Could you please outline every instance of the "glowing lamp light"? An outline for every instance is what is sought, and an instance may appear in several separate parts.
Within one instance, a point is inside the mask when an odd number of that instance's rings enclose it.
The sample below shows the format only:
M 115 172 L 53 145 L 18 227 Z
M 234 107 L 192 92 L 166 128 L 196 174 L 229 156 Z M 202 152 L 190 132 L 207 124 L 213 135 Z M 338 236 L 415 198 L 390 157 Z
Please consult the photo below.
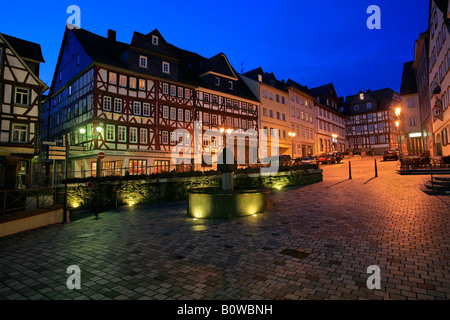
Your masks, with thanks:
M 101 133 L 102 131 L 102 127 L 98 126 L 96 128 L 97 133 Z
M 396 107 L 398 108 L 395 108 L 395 114 L 398 118 L 399 117 L 401 112 L 401 108 L 400 107 Z
M 395 124 L 398 129 L 400 122 L 398 121 L 396 121 Z
M 220 128 L 220 132 L 223 133 L 225 132 L 225 129 L 224 128 Z
M 86 133 L 86 129 L 84 128 L 80 128 L 79 132 L 81 133 L 79 134 L 85 134 Z

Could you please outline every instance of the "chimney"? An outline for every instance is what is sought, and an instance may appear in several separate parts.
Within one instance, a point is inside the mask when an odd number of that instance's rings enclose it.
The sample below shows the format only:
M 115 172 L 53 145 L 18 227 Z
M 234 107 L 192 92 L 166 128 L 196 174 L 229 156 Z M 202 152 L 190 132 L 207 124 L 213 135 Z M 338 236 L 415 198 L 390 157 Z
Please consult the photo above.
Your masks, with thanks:
M 116 31 L 109 29 L 108 32 L 108 39 L 114 41 L 116 41 Z

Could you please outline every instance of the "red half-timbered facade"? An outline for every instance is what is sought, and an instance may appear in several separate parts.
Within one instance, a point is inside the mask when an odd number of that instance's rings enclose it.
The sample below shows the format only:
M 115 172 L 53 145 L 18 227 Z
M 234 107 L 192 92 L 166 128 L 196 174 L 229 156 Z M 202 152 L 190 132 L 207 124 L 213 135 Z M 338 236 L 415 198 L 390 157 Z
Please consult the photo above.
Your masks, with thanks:
M 47 141 L 64 141 L 66 134 L 71 147 L 69 155 L 71 176 L 107 175 L 146 174 L 173 169 L 182 161 L 172 154 L 175 147 L 183 147 L 184 164 L 194 164 L 196 141 L 201 148 L 200 152 L 209 149 L 213 143 L 206 132 L 214 128 L 218 131 L 222 127 L 258 131 L 258 102 L 231 66 L 223 53 L 208 59 L 168 44 L 157 30 L 145 35 L 135 32 L 130 45 L 116 41 L 116 32 L 109 30 L 108 37 L 102 37 L 81 29 L 66 30 L 51 89 L 45 110 L 45 129 L 41 132 Z M 104 159 L 98 160 L 99 152 L 105 153 Z

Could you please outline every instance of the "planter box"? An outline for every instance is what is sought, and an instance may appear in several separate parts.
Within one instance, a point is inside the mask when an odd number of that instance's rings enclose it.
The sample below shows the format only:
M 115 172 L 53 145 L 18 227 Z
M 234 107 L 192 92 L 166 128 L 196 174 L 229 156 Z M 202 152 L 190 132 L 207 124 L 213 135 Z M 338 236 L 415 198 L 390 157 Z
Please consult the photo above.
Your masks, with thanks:
M 59 206 L 54 206 L 47 209 L 38 209 L 30 211 L 19 213 L 13 216 L 7 216 L 3 217 L 0 221 L 0 237 L 2 237 L 29 230 L 53 224 L 62 223 L 63 221 L 63 208 Z

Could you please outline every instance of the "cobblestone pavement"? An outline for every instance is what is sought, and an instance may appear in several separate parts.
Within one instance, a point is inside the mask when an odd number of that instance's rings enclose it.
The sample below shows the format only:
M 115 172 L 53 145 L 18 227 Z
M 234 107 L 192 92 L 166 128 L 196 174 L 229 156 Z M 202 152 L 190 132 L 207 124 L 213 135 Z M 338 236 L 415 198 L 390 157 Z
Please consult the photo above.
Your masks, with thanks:
M 0 299 L 234 299 L 450 299 L 450 250 L 449 228 L 450 196 L 428 196 L 418 189 L 429 177 L 425 176 L 400 176 L 395 173 L 397 162 L 378 161 L 378 177 L 374 179 L 374 158 L 352 160 L 352 180 L 348 180 L 348 158 L 341 164 L 324 166 L 324 181 L 316 184 L 277 192 L 272 195 L 272 207 L 264 214 L 229 220 L 197 220 L 186 218 L 185 202 L 127 208 L 102 213 L 99 220 L 89 217 L 68 224 L 49 226 L 0 239 Z M 65 284 L 69 275 L 65 272 L 69 265 L 78 265 L 81 270 L 81 290 L 69 290 Z M 381 289 L 367 289 L 366 282 L 370 275 L 366 269 L 371 265 L 378 265 L 381 271 Z M 280 253 L 285 249 L 301 250 L 307 254 L 299 258 Z

